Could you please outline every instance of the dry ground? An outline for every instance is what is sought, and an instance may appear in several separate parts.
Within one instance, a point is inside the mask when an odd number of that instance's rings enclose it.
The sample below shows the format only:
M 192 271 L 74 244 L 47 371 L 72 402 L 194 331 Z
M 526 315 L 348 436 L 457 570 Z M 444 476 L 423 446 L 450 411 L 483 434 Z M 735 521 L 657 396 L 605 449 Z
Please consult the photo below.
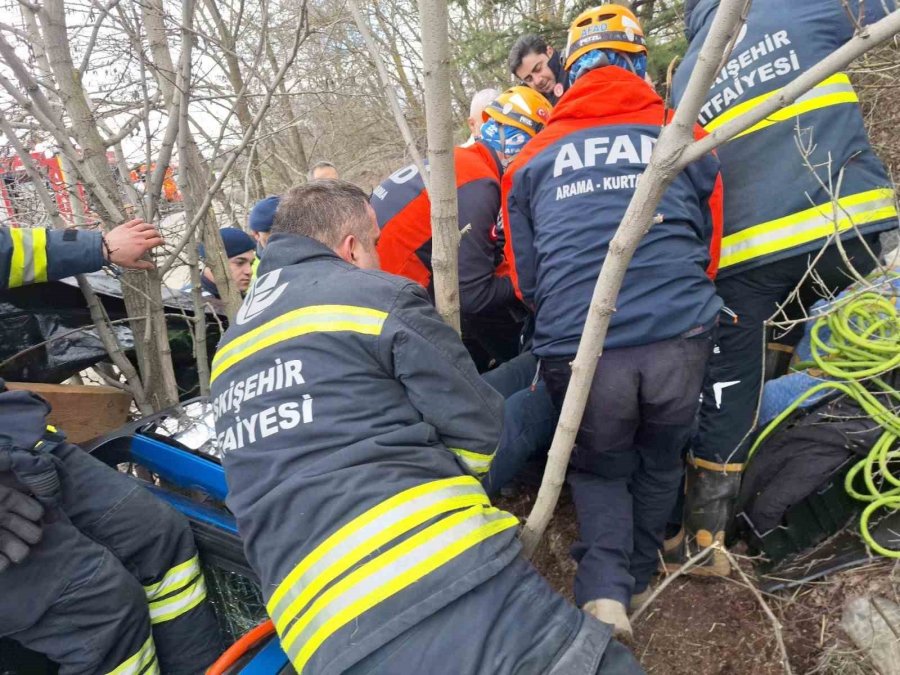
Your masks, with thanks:
M 772 624 L 749 589 L 736 577 L 729 580 L 710 580 L 679 577 L 657 598 L 635 625 L 635 653 L 648 673 L 671 675 L 776 675 L 784 672 Z M 863 568 L 844 572 L 765 599 L 781 623 L 791 666 L 795 674 L 814 673 L 850 675 L 876 674 L 875 670 L 841 632 L 839 625 L 843 603 L 846 598 L 867 593 L 877 593 L 896 600 L 900 584 L 900 574 L 889 560 Z M 568 553 L 576 534 L 574 507 L 565 493 L 534 563 L 554 587 L 571 600 L 575 565 Z M 524 518 L 528 514 L 535 492 L 527 489 L 515 498 L 499 500 L 499 505 Z M 752 565 L 747 561 L 745 569 L 752 577 Z

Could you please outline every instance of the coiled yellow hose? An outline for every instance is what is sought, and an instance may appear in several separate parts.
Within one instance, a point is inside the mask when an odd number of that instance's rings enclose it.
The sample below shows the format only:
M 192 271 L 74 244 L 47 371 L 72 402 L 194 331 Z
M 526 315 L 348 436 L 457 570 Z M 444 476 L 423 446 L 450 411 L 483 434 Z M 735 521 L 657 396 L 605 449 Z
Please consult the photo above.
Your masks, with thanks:
M 747 462 L 766 437 L 805 401 L 820 391 L 831 389 L 842 392 L 857 403 L 863 411 L 879 424 L 884 431 L 866 457 L 854 465 L 845 477 L 845 490 L 854 498 L 868 503 L 860 516 L 861 536 L 871 549 L 884 556 L 900 559 L 900 550 L 888 549 L 877 543 L 870 533 L 868 524 L 873 513 L 883 508 L 900 509 L 900 478 L 890 472 L 891 460 L 900 458 L 900 450 L 894 449 L 900 432 L 900 418 L 896 412 L 900 399 L 900 393 L 881 378 L 900 365 L 900 319 L 894 300 L 876 292 L 864 292 L 838 302 L 834 310 L 816 320 L 810 333 L 812 361 L 798 364 L 793 370 L 815 368 L 836 381 L 824 381 L 803 393 L 762 431 L 751 448 Z M 854 481 L 861 472 L 865 490 L 855 488 Z M 821 330 L 827 327 L 831 334 L 827 342 L 821 338 Z

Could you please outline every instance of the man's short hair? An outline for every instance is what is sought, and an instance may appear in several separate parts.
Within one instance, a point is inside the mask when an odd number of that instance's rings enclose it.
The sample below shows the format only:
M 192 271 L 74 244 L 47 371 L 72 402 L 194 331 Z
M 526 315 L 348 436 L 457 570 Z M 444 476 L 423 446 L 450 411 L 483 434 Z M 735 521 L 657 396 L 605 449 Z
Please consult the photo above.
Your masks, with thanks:
M 372 246 L 368 196 L 359 187 L 347 181 L 327 179 L 312 182 L 292 188 L 282 196 L 273 221 L 271 234 L 286 233 L 306 236 L 316 240 L 333 249 L 337 248 L 347 235 L 353 234 L 367 247 Z
M 527 34 L 519 37 L 514 44 L 510 51 L 508 62 L 510 72 L 515 76 L 525 57 L 531 54 L 546 54 L 548 46 L 544 38 L 536 34 Z
M 337 167 L 332 163 L 328 161 L 319 161 L 314 164 L 308 171 L 308 180 L 314 180 L 315 173 L 318 169 L 329 168 L 333 169 L 337 174 Z

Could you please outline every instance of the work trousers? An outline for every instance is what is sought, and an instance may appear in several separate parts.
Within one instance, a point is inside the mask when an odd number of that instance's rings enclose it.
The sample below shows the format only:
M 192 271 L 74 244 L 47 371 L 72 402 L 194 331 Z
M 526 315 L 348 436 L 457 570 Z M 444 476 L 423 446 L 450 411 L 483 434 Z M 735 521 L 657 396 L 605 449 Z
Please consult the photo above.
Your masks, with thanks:
M 529 461 L 546 455 L 552 440 L 558 418 L 558 414 L 543 380 L 534 381 L 537 371 L 537 360 L 530 352 L 526 352 L 482 375 L 483 379 L 505 397 L 503 425 L 500 441 L 489 471 L 482 480 L 486 492 L 493 498 L 500 494 L 500 490 L 514 479 Z
M 117 675 L 202 673 L 223 651 L 214 613 L 206 600 L 205 585 L 188 521 L 132 479 L 97 460 L 74 445 L 63 442 L 53 450 L 61 483 L 61 507 L 47 511 L 42 538 L 23 562 L 0 573 L 0 636 L 8 637 L 58 663 L 61 675 L 107 673 L 115 671 Z
M 498 574 L 429 617 L 367 657 L 347 671 L 345 675 L 402 675 L 409 674 L 450 675 L 636 675 L 644 672 L 628 649 L 611 638 L 612 629 L 569 604 L 522 558 L 518 557 Z
M 705 332 L 697 336 L 605 351 L 599 360 L 567 475 L 576 508 L 580 538 L 572 550 L 578 565 L 575 582 L 575 598 L 579 607 L 594 599 L 612 599 L 627 605 L 632 595 L 646 589 L 657 566 L 666 524 L 678 497 L 683 468 L 682 449 L 689 438 L 712 345 L 712 332 Z M 544 378 L 554 403 L 561 408 L 571 374 L 570 359 L 542 360 Z
M 508 309 L 499 309 L 492 312 L 484 312 L 478 315 L 466 314 L 461 317 L 461 329 L 463 342 L 473 359 L 480 373 L 494 366 L 514 358 L 521 352 L 521 337 L 524 320 L 516 318 Z
M 691 444 L 691 451 L 695 458 L 719 464 L 744 462 L 752 440 L 750 433 L 754 427 L 762 389 L 766 334 L 765 324 L 799 285 L 799 294 L 785 309 L 788 319 L 800 319 L 824 293 L 836 294 L 856 278 L 849 273 L 837 245 L 831 244 L 815 264 L 815 275 L 807 275 L 808 268 L 819 252 L 797 255 L 717 279 L 717 292 L 734 317 L 723 317 L 718 330 L 717 341 L 704 385 L 698 431 Z M 870 252 L 881 252 L 877 234 L 865 238 L 865 244 L 855 237 L 842 243 L 845 253 L 858 273 L 865 276 L 877 265 Z M 776 341 L 793 347 L 801 340 L 805 325 L 800 324 L 786 335 L 773 335 Z

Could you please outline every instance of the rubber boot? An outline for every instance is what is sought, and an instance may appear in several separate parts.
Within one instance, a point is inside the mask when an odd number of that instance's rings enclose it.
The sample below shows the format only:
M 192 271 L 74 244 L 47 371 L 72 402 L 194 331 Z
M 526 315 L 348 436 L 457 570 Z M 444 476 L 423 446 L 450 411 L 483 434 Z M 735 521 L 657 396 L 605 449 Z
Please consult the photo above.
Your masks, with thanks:
M 683 525 L 680 530 L 673 536 L 664 540 L 662 554 L 663 566 L 667 572 L 672 570 L 669 568 L 677 569 L 686 560 L 684 543 L 685 533 Z
M 610 599 L 598 599 L 587 602 L 582 609 L 602 622 L 613 625 L 613 636 L 622 641 L 629 642 L 633 640 L 633 635 L 631 625 L 627 615 L 625 605 L 618 601 Z
M 690 457 L 687 462 L 684 528 L 676 536 L 664 541 L 663 559 L 666 572 L 674 572 L 689 558 L 716 542 L 724 546 L 726 529 L 733 518 L 738 495 L 743 464 L 718 464 Z M 702 561 L 691 567 L 686 573 L 695 576 L 729 576 L 731 569 L 728 559 L 721 551 L 714 551 Z

